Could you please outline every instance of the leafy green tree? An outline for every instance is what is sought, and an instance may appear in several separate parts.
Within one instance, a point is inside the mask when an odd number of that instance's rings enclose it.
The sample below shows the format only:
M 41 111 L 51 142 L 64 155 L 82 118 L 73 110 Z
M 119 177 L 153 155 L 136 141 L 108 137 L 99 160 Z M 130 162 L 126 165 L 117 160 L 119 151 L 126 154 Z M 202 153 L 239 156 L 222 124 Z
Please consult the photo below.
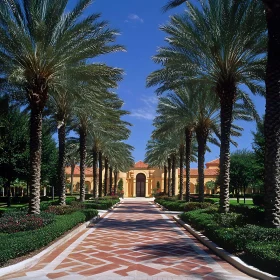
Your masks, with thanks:
M 188 9 L 183 15 L 172 16 L 170 23 L 161 27 L 161 30 L 167 33 L 168 46 L 159 49 L 158 54 L 153 58 L 155 62 L 162 65 L 162 69 L 153 72 L 147 79 L 147 86 L 159 85 L 158 94 L 184 86 L 188 80 L 205 82 L 213 88 L 213 93 L 219 97 L 220 106 L 221 136 L 220 159 L 220 174 L 221 178 L 220 193 L 220 212 L 229 212 L 229 183 L 230 155 L 230 136 L 233 118 L 233 106 L 237 98 L 239 85 L 246 84 L 252 93 L 263 93 L 264 89 L 260 84 L 264 78 L 266 60 L 265 53 L 267 37 L 262 2 L 253 0 L 236 1 L 228 0 L 210 0 L 202 3 L 198 2 L 199 8 L 187 1 Z M 240 96 L 246 105 L 252 104 L 248 94 L 244 93 Z
M 265 160 L 265 145 L 264 124 L 264 120 L 262 120 L 257 123 L 257 128 L 256 132 L 253 133 L 254 140 L 253 141 L 252 147 L 254 151 L 256 166 L 255 164 L 254 175 L 255 181 L 254 188 L 264 191 L 264 184 L 265 168 L 264 164 Z
M 8 113 L 4 116 L 1 116 L 1 121 L 2 125 L 1 132 L 0 163 L 0 175 L 3 179 L 6 187 L 6 191 L 8 198 L 8 206 L 10 206 L 10 198 L 11 194 L 10 190 L 12 182 L 17 179 L 23 180 L 27 180 L 28 169 L 29 163 L 29 137 L 28 116 L 26 113 L 22 113 L 18 107 L 14 107 L 7 102 L 6 103 L 7 108 L 4 110 Z
M 205 184 L 206 188 L 212 191 L 214 191 L 214 190 L 216 186 L 216 185 L 215 181 L 210 180 L 212 181 L 207 181 Z
M 238 150 L 233 153 L 232 152 L 230 164 L 231 165 L 230 174 L 230 178 L 231 186 L 232 188 L 235 192 L 237 196 L 237 201 L 239 204 L 239 197 L 240 191 L 243 191 L 244 197 L 244 204 L 245 202 L 245 196 L 246 190 L 249 186 L 251 187 L 254 185 L 255 181 L 255 172 L 254 172 L 256 164 L 255 161 L 255 156 L 253 152 L 245 149 L 246 150 Z

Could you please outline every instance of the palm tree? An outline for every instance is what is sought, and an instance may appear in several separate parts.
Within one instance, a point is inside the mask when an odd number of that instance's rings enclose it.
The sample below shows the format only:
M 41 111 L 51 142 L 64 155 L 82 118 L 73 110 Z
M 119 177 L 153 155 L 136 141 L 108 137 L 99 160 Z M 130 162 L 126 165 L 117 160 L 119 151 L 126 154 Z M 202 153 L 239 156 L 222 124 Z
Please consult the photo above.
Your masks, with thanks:
M 213 92 L 218 95 L 221 109 L 220 113 L 221 125 L 220 170 L 221 179 L 220 194 L 220 212 L 227 212 L 229 208 L 229 173 L 230 151 L 230 137 L 233 106 L 235 102 L 239 85 L 244 84 L 254 93 L 264 92 L 259 83 L 263 80 L 265 67 L 266 29 L 261 2 L 250 0 L 243 1 L 224 0 L 208 1 L 198 8 L 188 2 L 188 13 L 171 17 L 171 22 L 160 28 L 169 35 L 166 40 L 170 45 L 160 49 L 158 53 L 154 58 L 154 62 L 162 64 L 163 68 L 154 72 L 148 77 L 147 86 L 161 85 L 157 90 L 159 94 L 167 90 L 172 90 L 184 85 L 189 79 L 207 82 L 215 91 Z M 247 101 L 247 95 L 242 98 Z
M 79 0 L 71 12 L 68 12 L 68 1 L 40 0 L 7 0 L 0 3 L 1 41 L 0 64 L 4 66 L 4 77 L 18 87 L 26 89 L 26 97 L 31 109 L 30 134 L 30 159 L 31 163 L 30 178 L 31 195 L 29 209 L 29 213 L 40 213 L 40 187 L 41 153 L 42 114 L 49 96 L 49 89 L 64 85 L 64 72 L 72 68 L 73 73 L 81 76 L 93 74 L 78 63 L 84 60 L 123 49 L 121 46 L 111 44 L 115 39 L 117 32 L 109 28 L 107 22 L 103 21 L 98 22 L 99 15 L 91 14 L 86 17 L 82 15 L 92 0 Z M 108 71 L 115 71 L 101 64 L 94 64 L 95 74 L 104 68 Z M 101 81 L 105 78 L 100 76 Z
M 74 142 L 73 140 L 69 140 L 67 141 L 66 142 L 65 148 L 66 150 L 65 154 L 66 158 L 66 166 L 70 166 L 71 171 L 70 178 L 70 194 L 73 195 L 73 181 L 74 171 L 77 164 L 79 160 L 79 145 L 76 139 Z
M 163 11 L 166 11 L 170 9 L 175 8 L 181 5 L 187 1 L 185 0 L 171 0 L 163 7 Z
M 263 0 L 265 7 L 268 32 L 268 57 L 266 71 L 266 76 L 265 80 L 266 84 L 266 102 L 265 125 L 265 140 L 266 144 L 265 161 L 265 189 L 266 193 L 265 198 L 265 208 L 267 224 L 272 227 L 280 227 L 280 189 L 279 187 L 280 175 L 279 144 L 280 140 L 280 114 L 279 110 L 280 102 L 280 86 L 279 82 L 280 78 L 280 73 L 279 69 L 280 61 L 280 35 L 279 31 L 280 17 L 280 1 L 278 0 L 270 1 L 272 0 Z
M 154 138 L 152 138 L 152 139 L 148 141 L 146 148 L 145 160 L 143 161 L 145 162 L 150 166 L 156 167 L 160 168 L 164 170 L 164 185 L 163 189 L 165 194 L 168 194 L 167 173 L 168 173 L 167 166 L 168 151 L 165 149 L 163 149 L 160 142 Z
M 167 134 L 172 133 L 178 137 L 175 139 L 182 139 L 184 136 L 185 156 L 186 178 L 186 201 L 189 202 L 190 200 L 190 167 L 192 152 L 193 144 L 193 137 L 195 125 L 194 110 L 197 109 L 193 107 L 195 103 L 193 98 L 189 95 L 185 93 L 187 89 L 181 89 L 181 95 L 169 94 L 165 97 L 161 97 L 159 102 L 157 111 L 159 115 L 155 119 L 156 126 L 160 127 L 156 133 L 163 136 L 167 133 Z M 180 143 L 177 142 L 178 145 L 182 145 L 182 142 Z M 176 123 L 176 126 L 173 125 Z

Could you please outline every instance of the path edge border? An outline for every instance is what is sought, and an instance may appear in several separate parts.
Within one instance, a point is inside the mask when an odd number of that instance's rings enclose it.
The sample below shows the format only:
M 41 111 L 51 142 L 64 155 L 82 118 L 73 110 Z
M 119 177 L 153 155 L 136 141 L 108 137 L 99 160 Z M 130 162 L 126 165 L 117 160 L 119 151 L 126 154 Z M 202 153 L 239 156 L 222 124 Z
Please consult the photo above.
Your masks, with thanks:
M 241 271 L 249 275 L 249 276 L 264 280 L 280 280 L 280 277 L 275 276 L 271 274 L 264 272 L 254 267 L 247 264 L 238 257 L 235 256 L 231 254 L 216 244 L 198 231 L 194 230 L 190 225 L 185 223 L 176 215 L 172 217 L 174 218 L 173 219 L 182 226 L 197 239 L 203 244 L 207 247 L 213 251 L 220 257 Z
M 70 231 L 67 235 L 57 241 L 39 253 L 30 258 L 27 259 L 12 265 L 2 268 L 0 268 L 0 277 L 4 276 L 8 274 L 17 272 L 21 270 L 27 269 L 33 266 L 38 262 L 40 258 L 47 254 L 52 252 L 55 248 L 59 246 L 63 243 L 66 242 L 82 231 L 88 227 L 90 223 L 95 222 L 99 222 L 105 214 L 117 207 L 120 202 L 117 202 L 117 203 L 107 210 L 108 211 L 104 213 L 103 212 L 101 217 L 99 213 L 96 217 L 95 217 L 79 226 L 79 227 L 75 229 Z

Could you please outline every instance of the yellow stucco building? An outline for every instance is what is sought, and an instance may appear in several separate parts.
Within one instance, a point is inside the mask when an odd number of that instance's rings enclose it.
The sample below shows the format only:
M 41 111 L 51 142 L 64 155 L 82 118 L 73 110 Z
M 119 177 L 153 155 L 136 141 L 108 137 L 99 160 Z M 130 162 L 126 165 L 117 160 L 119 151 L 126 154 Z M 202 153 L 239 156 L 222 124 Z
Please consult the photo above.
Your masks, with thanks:
M 148 197 L 152 196 L 153 189 L 156 189 L 157 183 L 159 181 L 161 191 L 163 191 L 164 185 L 164 170 L 148 166 L 147 164 L 139 160 L 127 173 L 119 172 L 118 177 L 118 181 L 121 177 L 123 179 L 124 197 Z M 206 162 L 205 175 L 205 184 L 209 181 L 216 181 L 217 176 L 219 171 L 219 158 L 212 161 L 207 163 Z M 92 168 L 86 168 L 85 172 L 86 178 L 85 182 L 86 186 L 86 193 L 91 193 L 93 189 L 93 183 Z M 197 183 L 198 175 L 198 169 L 190 169 L 191 184 L 190 193 L 196 193 L 195 187 Z M 76 166 L 74 170 L 73 182 L 74 188 L 73 186 L 74 191 L 79 192 L 80 170 L 79 166 Z M 176 174 L 175 185 L 177 186 L 175 189 L 175 193 L 178 194 L 179 190 L 179 169 L 177 169 Z M 66 167 L 66 173 L 67 181 L 70 182 L 70 177 L 71 171 L 70 167 Z M 212 192 L 205 187 L 205 193 L 209 193 Z M 184 187 L 185 185 L 185 173 L 184 175 Z M 104 177 L 104 171 L 103 174 Z

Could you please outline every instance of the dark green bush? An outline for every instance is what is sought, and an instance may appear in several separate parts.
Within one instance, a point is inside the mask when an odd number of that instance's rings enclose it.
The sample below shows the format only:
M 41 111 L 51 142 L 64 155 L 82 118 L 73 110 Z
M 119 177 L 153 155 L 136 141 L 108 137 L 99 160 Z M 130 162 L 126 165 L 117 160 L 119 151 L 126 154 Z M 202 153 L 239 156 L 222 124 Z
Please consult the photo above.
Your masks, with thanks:
M 84 222 L 86 217 L 84 213 L 78 211 L 69 215 L 63 216 L 56 216 L 54 222 L 42 228 L 35 230 L 23 232 L 19 232 L 11 234 L 0 234 L 0 265 L 2 265 L 12 258 L 20 257 L 21 256 L 45 246 L 55 239 L 63 234 L 67 231 L 71 229 L 78 224 Z
M 259 206 L 263 206 L 264 204 L 264 194 L 254 194 L 252 198 L 253 198 L 253 201 L 254 205 Z
M 265 220 L 265 213 L 263 208 L 259 207 L 249 207 L 245 205 L 230 205 L 230 210 L 231 212 L 235 212 L 243 215 L 244 217 L 244 218 L 248 224 L 263 224 Z
M 203 203 L 197 202 L 187 202 L 189 203 L 185 203 L 184 211 L 186 212 L 195 210 L 200 209 L 205 209 L 211 206 L 212 206 L 212 204 L 207 202 L 201 202 Z
M 86 218 L 86 221 L 90 220 L 98 215 L 98 211 L 95 209 L 82 209 L 84 210 L 80 210 L 85 214 Z
M 280 276 L 280 243 L 278 242 L 272 242 L 264 243 L 260 241 L 261 242 L 251 242 L 247 244 L 246 245 L 244 250 L 245 254 L 242 258 L 247 262 L 250 264 L 255 266 L 264 271 Z
M 231 212 L 229 213 L 217 213 L 215 216 L 216 220 L 219 225 L 220 226 L 226 228 L 233 228 L 239 226 L 241 226 L 245 224 L 245 220 L 243 215 L 237 213 Z
M 205 198 L 204 201 L 205 202 L 212 204 L 218 204 L 218 203 L 215 199 L 209 198 Z

